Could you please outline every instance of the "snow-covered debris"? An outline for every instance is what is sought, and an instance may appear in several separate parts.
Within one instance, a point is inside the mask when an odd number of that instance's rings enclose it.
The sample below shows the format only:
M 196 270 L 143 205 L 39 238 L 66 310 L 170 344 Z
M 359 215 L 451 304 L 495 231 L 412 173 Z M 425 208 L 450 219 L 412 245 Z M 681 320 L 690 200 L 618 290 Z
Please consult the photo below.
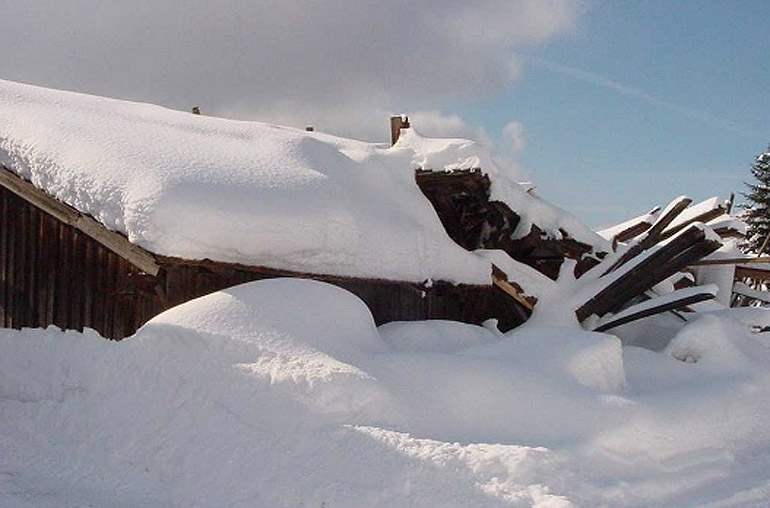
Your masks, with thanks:
M 154 253 L 196 259 L 202 258 L 307 272 L 418 281 L 430 278 L 472 283 L 489 283 L 490 255 L 464 251 L 447 236 L 437 216 L 415 183 L 414 168 L 453 169 L 481 166 L 484 171 L 494 172 L 494 191 L 518 212 L 553 232 L 562 227 L 574 234 L 597 238 L 571 216 L 526 193 L 499 171 L 483 147 L 468 140 L 429 140 L 407 130 L 395 148 L 256 122 L 233 121 L 174 111 L 153 105 L 114 100 L 0 81 L 0 163 L 64 202 L 96 218 L 109 228 L 126 234 L 131 241 Z
M 712 213 L 718 213 L 723 210 L 722 203 L 718 197 L 712 197 L 696 204 L 688 207 L 671 222 L 667 229 L 671 229 L 673 230 L 695 220 L 704 221 L 699 217 Z
M 615 314 L 606 315 L 594 323 L 594 329 L 608 329 L 608 324 L 621 322 L 634 315 L 638 314 L 642 314 L 653 309 L 667 306 L 669 304 L 690 299 L 697 299 L 697 297 L 715 297 L 719 289 L 716 284 L 708 284 L 674 290 L 658 297 L 657 295 L 650 299 L 630 306 Z
M 725 214 L 711 220 L 707 224 L 716 231 L 721 230 L 731 230 L 741 235 L 745 235 L 747 231 L 747 224 L 743 221 L 726 214 Z
M 619 224 L 602 229 L 597 231 L 598 234 L 610 242 L 620 234 L 629 231 L 634 231 L 639 230 L 643 233 L 643 228 L 651 226 L 660 215 L 660 209 L 656 208 L 647 213 L 623 222 Z
M 748 326 L 725 315 L 708 316 L 685 327 L 664 353 L 620 346 L 616 338 L 573 328 L 524 325 L 503 338 L 472 326 L 438 322 L 390 325 L 376 330 L 366 307 L 348 292 L 314 281 L 280 279 L 247 284 L 195 300 L 157 317 L 130 339 L 115 344 L 93 334 L 47 330 L 0 330 L 0 505 L 23 508 L 101 506 L 150 507 L 432 507 L 597 506 L 701 506 L 726 500 L 728 505 L 762 505 L 767 499 L 770 435 L 770 344 L 763 334 L 748 334 Z M 741 309 L 753 324 L 763 312 L 759 309 Z

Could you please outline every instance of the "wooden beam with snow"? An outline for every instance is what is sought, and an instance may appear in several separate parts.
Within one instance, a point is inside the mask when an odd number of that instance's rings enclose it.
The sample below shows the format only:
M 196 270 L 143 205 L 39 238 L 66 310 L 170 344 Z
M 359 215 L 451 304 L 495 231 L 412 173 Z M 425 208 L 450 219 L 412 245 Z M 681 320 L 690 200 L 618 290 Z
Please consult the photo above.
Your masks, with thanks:
M 725 209 L 725 213 L 729 215 L 731 214 L 734 203 L 735 195 L 732 191 L 729 196 L 724 205 Z
M 711 227 L 717 235 L 718 234 L 721 238 L 734 238 L 741 239 L 745 237 L 745 235 L 742 231 L 737 228 L 729 227 L 716 227 Z
M 611 241 L 614 245 L 627 242 L 640 235 L 651 228 L 653 224 L 657 219 L 660 212 L 660 207 L 656 207 L 647 213 L 605 229 L 598 233 Z
M 700 222 L 704 224 L 725 214 L 725 207 L 715 197 L 696 204 L 683 211 L 678 220 L 673 221 L 661 234 L 661 239 L 669 238 L 693 223 Z
M 661 235 L 668 226 L 692 203 L 691 199 L 681 195 L 680 197 L 672 201 L 663 211 L 659 217 L 648 231 L 645 236 L 640 242 L 648 247 L 655 244 L 661 239 Z
M 683 308 L 690 305 L 715 298 L 716 286 L 709 285 L 707 286 L 697 286 L 679 290 L 629 307 L 618 313 L 598 322 L 593 331 L 601 332 L 647 317 Z
M 129 242 L 125 236 L 110 230 L 94 219 L 57 200 L 29 182 L 23 179 L 5 167 L 0 165 L 0 185 L 64 223 L 77 229 L 92 238 L 130 263 L 147 274 L 157 275 L 159 267 L 153 255 L 136 245 Z
M 493 264 L 492 267 L 492 278 L 493 284 L 501 289 L 529 311 L 532 311 L 536 302 L 533 298 L 524 296 L 522 289 L 514 283 L 509 282 L 507 275 L 503 271 Z
M 709 237 L 702 227 L 691 225 L 688 229 L 664 244 L 658 246 L 654 252 L 628 260 L 627 265 L 617 268 L 617 273 L 605 274 L 600 280 L 606 277 L 611 281 L 575 311 L 579 321 L 583 321 L 592 315 L 602 316 L 611 312 L 616 312 L 631 300 L 677 272 L 718 249 L 722 244 L 716 239 Z
M 647 231 L 652 225 L 652 223 L 640 221 L 618 233 L 612 238 L 612 242 L 622 243 L 626 242 Z
M 661 240 L 661 235 L 666 228 L 689 206 L 692 201 L 689 197 L 681 196 L 674 200 L 663 210 L 654 223 L 635 244 L 631 245 L 627 251 L 613 264 L 605 271 L 605 275 L 617 269 L 624 264 L 656 244 Z
M 763 256 L 761 257 L 755 257 L 751 258 L 747 257 L 735 258 L 710 259 L 702 260 L 692 263 L 691 266 L 723 265 L 738 264 L 770 263 L 770 256 Z

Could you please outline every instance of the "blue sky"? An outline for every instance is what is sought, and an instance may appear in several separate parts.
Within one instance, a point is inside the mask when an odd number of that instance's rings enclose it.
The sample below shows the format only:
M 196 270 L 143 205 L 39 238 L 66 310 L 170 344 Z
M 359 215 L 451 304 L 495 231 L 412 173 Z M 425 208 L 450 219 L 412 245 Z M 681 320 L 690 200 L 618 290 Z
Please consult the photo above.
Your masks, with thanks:
M 469 122 L 483 124 L 489 132 L 499 132 L 506 123 L 515 119 L 524 126 L 525 148 L 517 155 L 524 170 L 537 184 L 541 195 L 596 226 L 620 221 L 683 194 L 699 199 L 741 191 L 754 156 L 770 142 L 770 1 L 595 1 L 588 3 L 571 34 L 554 39 L 545 45 L 524 50 L 524 72 L 516 83 L 487 98 L 469 102 L 451 111 Z
M 0 78 L 118 98 L 149 102 L 187 111 L 195 104 L 209 115 L 273 122 L 375 141 L 388 140 L 388 115 L 408 112 L 417 128 L 431 136 L 464 136 L 490 140 L 499 152 L 514 156 L 526 177 L 537 183 L 540 195 L 596 226 L 622 221 L 684 193 L 698 200 L 740 191 L 754 157 L 770 143 L 770 0 L 474 0 L 324 0 L 71 0 L 0 0 L 0 11 L 9 21 L 0 33 Z M 502 132 L 514 121 L 517 147 Z

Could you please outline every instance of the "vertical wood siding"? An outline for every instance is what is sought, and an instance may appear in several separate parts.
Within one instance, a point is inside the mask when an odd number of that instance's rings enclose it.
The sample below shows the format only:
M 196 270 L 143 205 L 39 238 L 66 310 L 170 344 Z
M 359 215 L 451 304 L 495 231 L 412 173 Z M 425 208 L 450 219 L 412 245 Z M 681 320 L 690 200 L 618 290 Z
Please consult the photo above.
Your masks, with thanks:
M 138 270 L 88 236 L 61 222 L 5 189 L 0 189 L 0 307 L 0 324 L 5 327 L 44 327 L 53 324 L 63 328 L 81 330 L 85 327 L 91 327 L 110 338 L 122 338 L 135 330 L 142 316 L 137 314 L 135 306 L 147 296 L 133 291 L 126 282 L 133 277 L 144 277 Z

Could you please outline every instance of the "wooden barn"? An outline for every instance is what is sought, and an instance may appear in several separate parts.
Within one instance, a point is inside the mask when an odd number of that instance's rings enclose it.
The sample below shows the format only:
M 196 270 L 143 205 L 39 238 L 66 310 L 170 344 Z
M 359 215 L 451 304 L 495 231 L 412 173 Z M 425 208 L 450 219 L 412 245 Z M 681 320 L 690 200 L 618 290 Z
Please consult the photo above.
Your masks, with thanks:
M 681 308 L 713 297 L 713 291 L 688 288 L 692 283 L 679 284 L 678 292 L 660 297 L 657 305 L 644 302 L 658 297 L 653 286 L 671 278 L 723 245 L 708 227 L 694 225 L 724 215 L 724 208 L 716 204 L 686 215 L 690 200 L 675 203 L 662 213 L 628 226 L 605 240 L 572 219 L 542 224 L 494 194 L 492 177 L 475 163 L 461 167 L 432 166 L 430 156 L 419 161 L 404 184 L 415 190 L 412 199 L 425 200 L 440 224 L 440 236 L 461 252 L 499 252 L 505 259 L 502 269 L 489 263 L 485 283 L 471 283 L 433 276 L 421 280 L 316 270 L 295 270 L 259 262 L 234 262 L 206 257 L 162 254 L 144 248 L 81 209 L 56 198 L 32 178 L 26 177 L 12 163 L 29 152 L 10 145 L 0 170 L 0 325 L 13 328 L 57 326 L 67 329 L 93 328 L 106 338 L 119 339 L 129 336 L 152 317 L 169 308 L 202 295 L 248 281 L 277 277 L 313 278 L 336 285 L 354 293 L 368 305 L 377 324 L 398 320 L 448 319 L 479 324 L 493 317 L 504 332 L 527 320 L 537 300 L 537 289 L 557 279 L 567 259 L 574 263 L 574 277 L 598 282 L 594 293 L 587 293 L 574 312 L 581 323 L 605 317 L 589 327 L 602 330 L 652 313 Z M 130 118 L 121 102 L 64 95 L 58 99 L 90 112 L 99 108 L 122 111 L 116 117 Z M 162 127 L 174 135 L 205 132 L 206 127 L 176 119 L 184 113 L 159 111 Z M 325 151 L 341 142 L 313 134 L 296 142 L 328 157 Z M 404 117 L 391 118 L 392 146 L 409 125 Z M 550 206 L 519 188 L 519 204 L 527 209 L 529 201 L 551 213 Z M 46 92 L 5 83 L 14 94 L 47 98 Z M 6 123 L 29 129 L 24 115 L 18 115 Z M 34 135 L 45 143 L 57 124 Z M 242 131 L 226 132 L 225 140 L 248 136 Z M 463 155 L 468 146 L 461 143 L 453 145 Z M 387 152 L 400 162 L 401 151 Z M 619 242 L 630 242 L 630 247 L 618 249 Z M 261 126 L 256 134 L 272 133 Z M 118 134 L 107 143 L 120 143 Z M 357 174 L 344 174 L 343 183 Z M 72 131 L 78 136 L 81 127 L 76 124 Z M 64 182 L 87 190 L 87 185 Z M 65 115 L 56 121 L 71 122 Z M 522 267 L 515 275 L 509 268 Z M 639 255 L 653 249 L 654 255 Z
M 56 200 L 3 167 L 0 171 L 0 322 L 4 327 L 45 327 L 52 324 L 67 329 L 93 328 L 105 337 L 119 339 L 130 335 L 145 322 L 166 309 L 202 295 L 248 281 L 278 277 L 314 278 L 345 288 L 360 297 L 369 307 L 378 324 L 396 320 L 448 319 L 478 324 L 489 318 L 498 318 L 503 329 L 509 329 L 526 320 L 528 310 L 496 286 L 457 284 L 441 281 L 419 283 L 292 272 L 265 267 L 201 260 L 193 260 L 155 255 L 131 243 L 121 234 L 110 231 L 92 218 Z
M 155 255 L 146 251 L 91 218 L 58 201 L 3 167 L 0 171 L 0 313 L 3 327 L 44 327 L 53 324 L 66 329 L 93 328 L 105 337 L 119 339 L 131 335 L 139 326 L 166 309 L 202 295 L 248 281 L 278 277 L 311 278 L 331 283 L 354 293 L 367 304 L 378 324 L 396 320 L 448 319 L 477 324 L 494 317 L 503 331 L 526 321 L 536 300 L 524 296 L 520 286 L 496 269 L 489 285 L 454 284 L 446 281 L 407 282 L 294 272 L 266 267 Z M 599 263 L 599 257 L 586 256 L 592 248 L 567 236 L 558 240 L 544 238 L 535 225 L 531 234 L 513 241 L 510 232 L 519 217 L 503 203 L 489 201 L 489 178 L 478 171 L 443 173 L 418 171 L 415 180 L 434 205 L 450 236 L 469 250 L 485 246 L 502 249 L 519 262 L 526 264 L 554 279 L 565 258 L 575 259 L 578 276 Z M 666 247 L 651 264 L 632 272 L 626 283 L 608 288 L 611 304 L 599 315 L 614 311 L 665 278 L 694 263 L 719 247 L 720 243 L 693 232 L 683 243 Z M 579 309 L 581 321 L 596 312 L 594 299 Z M 712 297 L 701 294 L 667 307 L 676 308 Z M 481 240 L 481 230 L 496 232 Z

